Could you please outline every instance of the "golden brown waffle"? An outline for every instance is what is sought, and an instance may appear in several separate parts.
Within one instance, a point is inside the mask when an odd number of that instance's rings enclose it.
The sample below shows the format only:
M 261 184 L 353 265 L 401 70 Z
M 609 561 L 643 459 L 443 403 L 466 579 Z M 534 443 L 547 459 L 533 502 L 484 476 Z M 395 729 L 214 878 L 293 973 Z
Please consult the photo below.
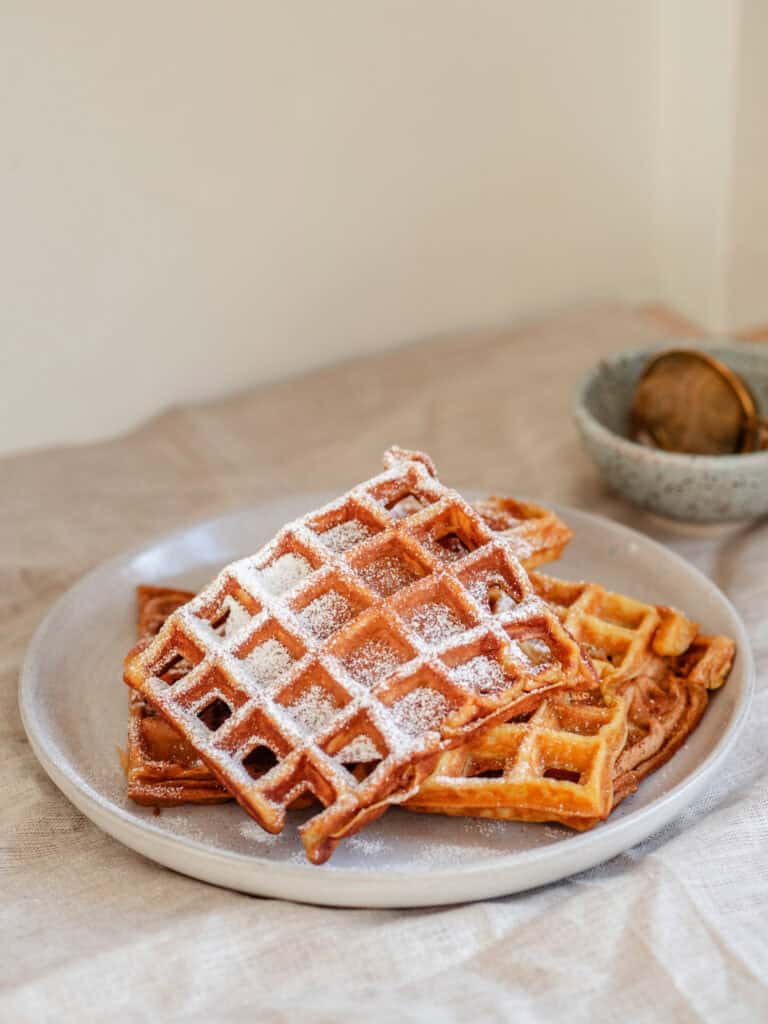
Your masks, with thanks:
M 131 690 L 129 700 L 129 718 L 126 769 L 129 796 L 137 803 L 158 806 L 168 806 L 183 803 L 213 803 L 230 799 L 229 794 L 216 780 L 196 753 L 174 728 L 148 704 L 138 692 Z M 149 638 L 157 634 L 168 616 L 194 596 L 193 592 L 140 585 L 137 589 L 138 623 L 138 638 Z M 182 677 L 185 666 L 181 664 L 176 670 L 177 679 Z
M 735 645 L 728 638 L 699 636 L 685 654 L 675 657 L 654 655 L 645 661 L 642 673 L 622 682 L 605 683 L 597 693 L 567 693 L 550 696 L 527 723 L 520 721 L 496 726 L 461 749 L 443 754 L 433 775 L 423 783 L 417 795 L 405 804 L 408 810 L 509 820 L 550 820 L 584 831 L 602 820 L 648 776 L 669 760 L 699 723 L 708 702 L 708 689 L 722 685 L 735 655 Z M 584 722 L 580 717 L 593 700 L 605 708 L 605 725 L 597 714 L 587 743 L 583 741 Z M 620 744 L 615 745 L 619 720 L 625 725 Z
M 531 580 L 537 593 L 555 610 L 571 634 L 586 648 L 602 680 L 610 682 L 630 679 L 639 674 L 657 656 L 677 656 L 688 649 L 697 633 L 697 625 L 675 609 L 660 605 L 651 605 L 619 593 L 611 592 L 595 583 L 565 581 L 539 573 L 531 573 Z
M 558 559 L 573 536 L 573 531 L 552 511 L 537 504 L 508 497 L 491 497 L 474 503 L 475 508 L 490 528 L 506 538 L 518 558 L 529 571 L 537 566 Z
M 156 638 L 135 648 L 126 658 L 125 679 L 187 740 L 220 781 L 268 832 L 283 829 L 286 809 L 299 794 L 312 793 L 325 807 L 299 829 L 310 861 L 325 861 L 338 841 L 414 792 L 444 751 L 503 717 L 533 708 L 554 688 L 589 686 L 596 678 L 588 659 L 536 592 L 509 547 L 458 494 L 441 485 L 427 456 L 392 448 L 385 457 L 386 471 L 324 508 L 284 528 L 273 541 L 255 555 L 228 566 L 200 595 L 171 614 Z M 367 760 L 371 771 L 361 782 L 345 766 Z M 184 660 L 192 667 L 181 679 L 176 676 Z M 489 593 L 504 595 L 491 609 Z
M 128 794 L 136 802 L 147 805 L 170 806 L 182 803 L 208 803 L 230 800 L 231 796 L 216 780 L 207 767 L 176 730 L 135 691 L 131 691 L 127 757 Z M 519 559 L 528 568 L 560 555 L 573 533 L 554 513 L 538 505 L 509 498 L 489 498 L 474 505 L 492 530 L 502 532 Z M 195 596 L 194 592 L 142 585 L 137 588 L 138 620 L 138 637 L 156 636 L 168 615 Z M 181 671 L 188 667 L 182 663 Z
M 616 687 L 629 702 L 627 741 L 617 762 L 614 780 L 614 807 L 636 790 L 643 779 L 667 762 L 682 745 L 700 721 L 708 702 L 708 691 L 722 686 L 730 670 L 735 654 L 735 644 L 729 637 L 699 634 L 687 650 L 677 658 L 661 660 L 642 675 Z
M 476 816 L 507 820 L 591 822 L 609 815 L 613 799 L 613 778 L 616 759 L 627 736 L 627 702 L 607 689 L 596 688 L 592 693 L 558 693 L 547 698 L 529 718 L 498 725 L 461 748 L 444 753 L 434 774 L 423 783 L 419 792 L 405 804 L 409 810 L 461 816 Z

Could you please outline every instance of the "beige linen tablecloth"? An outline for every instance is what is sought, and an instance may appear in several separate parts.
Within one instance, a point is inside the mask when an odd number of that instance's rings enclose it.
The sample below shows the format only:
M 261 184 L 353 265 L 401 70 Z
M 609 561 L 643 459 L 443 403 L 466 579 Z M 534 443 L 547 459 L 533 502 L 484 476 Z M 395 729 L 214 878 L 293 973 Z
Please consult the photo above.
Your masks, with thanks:
M 95 445 L 25 455 L 0 461 L 0 679 L 2 687 L 2 928 L 0 1017 L 3 1021 L 146 1020 L 389 1020 L 768 1021 L 768 706 L 765 678 L 768 661 L 768 523 L 690 534 L 662 525 L 605 491 L 579 447 L 568 413 L 576 377 L 601 354 L 654 340 L 660 331 L 633 310 L 603 306 L 504 332 L 435 341 L 294 379 L 205 406 L 170 411 L 125 438 Z M 69 804 L 37 765 L 22 731 L 14 693 L 23 652 L 38 622 L 56 597 L 95 564 L 162 531 L 269 497 L 299 490 L 345 488 L 377 470 L 382 449 L 392 443 L 429 450 L 446 482 L 569 503 L 608 515 L 650 534 L 686 556 L 712 577 L 735 603 L 750 630 L 758 665 L 758 691 L 742 746 L 713 790 L 662 833 L 599 868 L 527 894 L 453 908 L 404 911 L 333 910 L 247 897 L 173 874 L 124 848 L 102 833 Z M 88 401 L 83 394 L 62 396 L 62 401 Z

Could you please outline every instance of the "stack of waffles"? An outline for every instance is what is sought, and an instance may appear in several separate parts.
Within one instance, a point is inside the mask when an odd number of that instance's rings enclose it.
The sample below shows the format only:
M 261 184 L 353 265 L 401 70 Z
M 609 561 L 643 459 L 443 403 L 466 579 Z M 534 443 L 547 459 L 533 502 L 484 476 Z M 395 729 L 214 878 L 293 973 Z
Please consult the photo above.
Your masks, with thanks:
M 235 799 L 267 832 L 283 831 L 287 811 L 301 806 L 315 809 L 298 829 L 309 860 L 321 864 L 339 843 L 396 804 L 413 811 L 519 820 L 557 821 L 583 830 L 599 822 L 680 746 L 701 718 L 709 692 L 726 678 L 734 652 L 730 639 L 703 635 L 681 612 L 608 592 L 596 583 L 567 583 L 532 570 L 558 557 L 573 534 L 551 511 L 509 497 L 473 504 L 440 483 L 429 457 L 391 448 L 383 473 L 282 530 L 267 547 L 227 567 L 199 594 L 153 587 L 139 587 L 139 642 L 125 660 L 125 679 L 131 688 L 127 767 L 129 796 L 155 806 Z

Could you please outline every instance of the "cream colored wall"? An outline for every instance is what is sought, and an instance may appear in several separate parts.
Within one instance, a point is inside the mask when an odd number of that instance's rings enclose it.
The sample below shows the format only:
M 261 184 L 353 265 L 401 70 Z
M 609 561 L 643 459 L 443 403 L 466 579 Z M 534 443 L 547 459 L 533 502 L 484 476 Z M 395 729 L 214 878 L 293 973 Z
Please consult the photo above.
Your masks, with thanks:
M 655 151 L 654 198 L 658 297 L 713 331 L 733 332 L 768 323 L 768 122 L 765 103 L 768 94 L 768 5 L 764 0 L 658 0 L 658 127 Z
M 654 207 L 656 231 L 654 248 L 657 260 L 659 297 L 695 321 L 720 330 L 726 327 L 728 315 L 728 273 L 733 132 L 740 25 L 740 0 L 660 0 L 658 7 L 658 93 Z
M 0 447 L 6 450 L 110 435 L 171 404 L 223 393 L 316 364 L 472 325 L 494 324 L 560 305 L 602 297 L 641 298 L 653 290 L 649 232 L 654 18 L 651 5 L 600 0 L 533 3 L 510 0 L 350 0 L 196 3 L 185 0 L 123 4 L 79 0 L 0 0 L 0 102 L 4 107 L 0 217 Z
M 736 67 L 736 91 L 733 136 L 733 163 L 731 179 L 730 229 L 727 268 L 727 326 L 741 329 L 768 322 L 768 4 L 763 0 L 742 0 L 738 59 Z

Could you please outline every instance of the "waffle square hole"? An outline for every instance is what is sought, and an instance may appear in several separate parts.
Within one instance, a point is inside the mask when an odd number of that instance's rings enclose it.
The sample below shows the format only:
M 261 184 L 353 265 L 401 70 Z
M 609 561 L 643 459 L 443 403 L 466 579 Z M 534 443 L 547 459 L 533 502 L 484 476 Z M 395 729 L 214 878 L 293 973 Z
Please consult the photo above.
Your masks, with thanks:
M 419 540 L 437 557 L 444 562 L 454 562 L 461 559 L 487 542 L 487 536 L 474 521 L 461 515 L 457 509 L 449 509 L 436 516 L 418 531 Z
M 510 638 L 507 654 L 513 662 L 517 664 L 525 671 L 532 674 L 538 674 L 559 664 L 548 642 L 539 636 L 525 639 L 518 639 Z
M 317 556 L 290 534 L 288 535 L 265 565 L 255 567 L 261 586 L 271 594 L 279 596 L 292 590 L 305 580 L 318 568 L 319 562 Z
M 295 607 L 296 614 L 304 627 L 318 640 L 325 640 L 354 619 L 368 604 L 361 595 L 337 581 L 329 587 L 313 592 L 308 598 L 303 598 L 300 606 Z
M 502 617 L 516 608 L 524 596 L 521 582 L 513 569 L 508 563 L 502 552 L 496 550 L 486 557 L 481 555 L 479 561 L 473 561 L 471 565 L 460 572 L 459 576 L 475 601 L 485 610 Z
M 248 700 L 248 695 L 242 687 L 235 682 L 220 668 L 214 665 L 198 676 L 194 683 L 177 696 L 177 705 L 190 714 L 196 714 L 211 731 L 216 731 L 233 712 L 241 708 Z
M 196 616 L 209 624 L 212 630 L 221 637 L 225 638 L 231 636 L 242 628 L 256 615 L 260 613 L 262 606 L 253 596 L 241 588 L 236 580 L 228 579 L 222 590 L 213 601 L 195 607 Z
M 577 784 L 581 782 L 581 773 L 573 770 L 561 768 L 547 768 L 543 774 L 543 778 L 572 782 Z
M 371 497 L 386 509 L 392 519 L 398 521 L 420 512 L 434 503 L 434 499 L 413 489 L 403 482 L 394 483 L 387 481 L 370 491 Z
M 470 777 L 474 778 L 495 779 L 499 779 L 503 778 L 505 773 L 503 767 L 487 767 L 485 762 L 473 762 L 470 767 L 468 773 Z
M 249 637 L 236 651 L 236 655 L 245 665 L 256 683 L 265 687 L 274 686 L 287 676 L 292 670 L 296 662 L 304 656 L 305 650 L 301 642 L 290 634 L 275 620 L 268 620 L 265 624 Z
M 439 647 L 449 642 L 477 624 L 475 616 L 463 606 L 447 584 L 441 583 L 426 589 L 421 588 L 399 604 L 398 613 L 407 625 L 409 631 L 429 647 Z
M 180 653 L 171 651 L 154 669 L 153 674 L 160 678 L 169 685 L 173 685 L 188 674 L 194 667 L 191 662 Z
M 267 745 L 262 743 L 258 743 L 243 757 L 242 764 L 248 775 L 257 780 L 269 772 L 278 762 L 278 758 L 274 751 Z
M 231 717 L 232 711 L 227 703 L 219 697 L 215 697 L 212 701 L 207 704 L 197 715 L 198 719 L 212 732 L 216 731 Z
M 321 668 L 315 666 L 304 673 L 277 696 L 276 701 L 284 707 L 300 730 L 306 735 L 312 737 L 325 733 L 330 727 L 341 709 L 348 704 L 351 698 L 341 686 Z
M 388 754 L 388 745 L 379 731 L 364 711 L 354 718 L 325 745 L 325 752 L 352 773 L 359 781 L 368 776 Z
M 514 683 L 506 674 L 496 658 L 483 654 L 479 654 L 453 668 L 452 676 L 462 687 L 483 694 L 497 694 L 510 687 Z
M 610 624 L 631 630 L 637 629 L 648 614 L 653 612 L 652 608 L 637 601 L 621 596 L 604 593 L 600 599 L 594 602 L 593 606 L 587 609 L 592 614 Z
M 551 737 L 543 734 L 538 737 L 537 745 L 537 761 L 541 768 L 541 776 L 544 778 L 570 782 L 582 785 L 586 784 L 589 779 L 592 760 L 592 752 L 587 748 L 572 748 L 565 758 L 562 749 L 558 747 L 558 741 L 556 737 Z
M 382 701 L 389 705 L 390 711 L 399 728 L 413 736 L 419 736 L 428 731 L 440 731 L 443 724 L 462 706 L 463 700 L 461 693 L 457 691 L 446 681 L 429 668 L 421 670 L 413 676 L 397 683 L 385 694 L 381 696 Z
M 429 574 L 429 567 L 422 559 L 397 539 L 392 539 L 366 553 L 364 558 L 353 559 L 351 563 L 364 583 L 381 597 L 388 597 Z
M 451 710 L 451 705 L 443 693 L 426 686 L 416 687 L 392 705 L 392 712 L 400 728 L 411 735 L 418 735 L 431 730 L 439 731 L 443 722 Z
M 591 656 L 610 663 L 614 666 L 620 666 L 623 660 L 631 646 L 633 638 L 633 633 L 623 628 L 609 625 L 602 620 L 590 615 L 584 615 L 572 628 L 572 633 L 576 640 L 585 646 Z
M 393 519 L 400 520 L 408 517 L 424 509 L 430 503 L 410 491 L 402 496 L 385 504 L 385 506 Z
M 177 683 L 191 672 L 194 667 L 202 660 L 202 653 L 184 635 L 177 635 L 168 642 L 155 659 L 151 670 L 153 675 L 157 677 L 170 686 Z
M 344 638 L 334 646 L 332 653 L 338 658 L 355 681 L 367 687 L 372 687 L 389 676 L 405 663 L 414 657 L 415 653 L 409 644 L 376 615 L 372 617 L 361 617 L 363 621 L 356 625 L 353 636 Z
M 367 509 L 350 500 L 342 508 L 315 518 L 308 523 L 323 545 L 334 554 L 341 554 L 372 538 L 384 528 Z

